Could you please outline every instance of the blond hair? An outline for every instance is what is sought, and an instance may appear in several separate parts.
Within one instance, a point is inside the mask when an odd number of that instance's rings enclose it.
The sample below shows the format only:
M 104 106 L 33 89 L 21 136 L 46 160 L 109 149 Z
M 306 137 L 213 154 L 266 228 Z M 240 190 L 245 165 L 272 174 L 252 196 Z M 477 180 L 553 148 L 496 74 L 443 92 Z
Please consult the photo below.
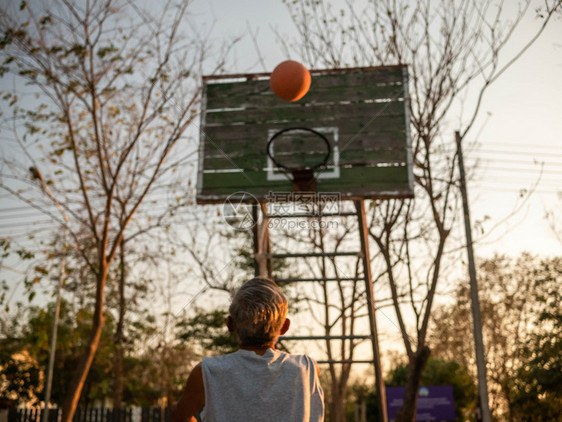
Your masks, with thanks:
M 240 344 L 246 346 L 261 346 L 270 344 L 276 340 L 287 316 L 288 304 L 286 297 L 278 286 L 272 280 L 265 278 L 254 278 L 245 283 L 234 295 L 229 309 L 230 315 L 235 325 Z

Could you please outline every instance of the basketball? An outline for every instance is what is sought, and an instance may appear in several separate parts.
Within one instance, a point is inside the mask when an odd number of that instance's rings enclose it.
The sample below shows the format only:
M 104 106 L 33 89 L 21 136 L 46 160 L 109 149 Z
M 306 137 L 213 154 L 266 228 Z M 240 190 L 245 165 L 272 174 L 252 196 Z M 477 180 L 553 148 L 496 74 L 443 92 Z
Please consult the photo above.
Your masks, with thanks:
M 299 100 L 308 92 L 311 82 L 311 77 L 307 68 L 299 62 L 288 60 L 279 64 L 270 75 L 270 86 L 273 92 L 281 99 L 292 102 Z

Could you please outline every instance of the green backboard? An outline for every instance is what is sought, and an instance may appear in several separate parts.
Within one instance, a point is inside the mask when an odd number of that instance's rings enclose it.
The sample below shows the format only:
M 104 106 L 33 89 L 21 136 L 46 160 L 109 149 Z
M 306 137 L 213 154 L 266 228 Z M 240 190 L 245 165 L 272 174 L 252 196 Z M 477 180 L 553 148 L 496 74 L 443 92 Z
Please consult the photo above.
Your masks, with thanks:
M 315 171 L 316 181 L 315 188 L 317 192 L 337 193 L 344 199 L 412 197 L 413 193 L 412 161 L 409 128 L 408 75 L 406 66 L 378 67 L 311 71 L 312 82 L 309 92 L 299 101 L 288 102 L 277 97 L 269 88 L 269 74 L 227 75 L 204 78 L 202 102 L 197 199 L 198 203 L 218 203 L 238 192 L 248 192 L 260 201 L 271 201 L 276 195 L 294 191 L 290 174 L 277 167 L 269 157 L 266 150 L 269 140 L 279 131 L 290 128 L 308 128 L 323 135 L 330 145 L 327 165 Z M 276 139 L 271 151 L 275 159 L 291 166 L 312 166 L 326 156 L 326 145 L 313 132 L 295 129 L 288 131 Z

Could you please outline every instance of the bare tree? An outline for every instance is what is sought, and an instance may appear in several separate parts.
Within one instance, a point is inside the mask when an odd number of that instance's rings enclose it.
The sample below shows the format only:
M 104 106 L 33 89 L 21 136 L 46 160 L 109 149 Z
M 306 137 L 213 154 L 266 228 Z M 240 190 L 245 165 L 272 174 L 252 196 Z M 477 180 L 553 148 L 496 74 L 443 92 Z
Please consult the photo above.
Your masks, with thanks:
M 374 222 L 370 231 L 371 238 L 378 245 L 387 273 L 387 280 L 401 334 L 409 361 L 409 371 L 404 405 L 397 417 L 397 421 L 413 421 L 421 373 L 431 353 L 426 340 L 438 283 L 443 277 L 447 242 L 455 225 L 457 202 L 455 156 L 453 129 L 458 129 L 463 140 L 474 125 L 486 91 L 538 38 L 552 18 L 562 8 L 559 0 L 542 2 L 536 9 L 530 0 L 523 3 L 519 8 L 486 0 L 456 1 L 441 3 L 386 0 L 370 2 L 363 10 L 349 0 L 343 9 L 337 11 L 327 1 L 311 2 L 303 0 L 287 4 L 299 34 L 296 43 L 284 42 L 287 54 L 295 51 L 311 68 L 405 64 L 409 65 L 412 153 L 415 169 L 416 199 L 376 202 L 371 217 Z M 538 9 L 539 20 L 535 32 L 513 56 L 505 58 L 501 54 L 524 16 L 529 14 Z M 405 312 L 413 312 L 415 319 L 412 323 L 406 319 Z M 409 304 L 404 305 L 398 298 L 402 295 L 409 297 Z M 448 127 L 456 114 L 460 115 L 454 127 Z
M 2 187 L 27 202 L 33 202 L 47 212 L 50 208 L 36 199 L 38 187 L 30 183 L 29 167 L 42 172 L 45 182 L 68 216 L 71 244 L 95 278 L 95 305 L 90 338 L 77 367 L 63 407 L 63 422 L 71 421 L 99 342 L 105 319 L 105 290 L 109 272 L 133 218 L 154 189 L 182 162 L 174 153 L 197 114 L 201 72 L 213 73 L 222 68 L 227 48 L 217 52 L 214 63 L 207 59 L 216 52 L 205 34 L 201 36 L 185 17 L 189 2 L 167 3 L 158 12 L 147 15 L 132 2 L 108 0 L 76 3 L 64 0 L 45 3 L 3 7 L 0 13 L 2 75 L 14 75 L 15 88 L 7 94 L 13 112 L 7 122 L 20 149 L 19 156 L 5 156 Z M 37 100 L 26 101 L 24 83 L 31 88 Z

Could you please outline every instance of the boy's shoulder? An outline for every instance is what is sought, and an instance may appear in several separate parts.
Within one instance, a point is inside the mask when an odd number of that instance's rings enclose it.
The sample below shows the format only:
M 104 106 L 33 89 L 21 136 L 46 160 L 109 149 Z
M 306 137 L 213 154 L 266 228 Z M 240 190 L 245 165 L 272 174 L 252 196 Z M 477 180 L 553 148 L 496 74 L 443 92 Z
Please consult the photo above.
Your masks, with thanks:
M 234 352 L 219 355 L 209 356 L 202 358 L 201 363 L 202 364 L 215 361 L 220 361 L 225 360 L 232 359 L 233 355 L 235 355 L 238 351 Z

